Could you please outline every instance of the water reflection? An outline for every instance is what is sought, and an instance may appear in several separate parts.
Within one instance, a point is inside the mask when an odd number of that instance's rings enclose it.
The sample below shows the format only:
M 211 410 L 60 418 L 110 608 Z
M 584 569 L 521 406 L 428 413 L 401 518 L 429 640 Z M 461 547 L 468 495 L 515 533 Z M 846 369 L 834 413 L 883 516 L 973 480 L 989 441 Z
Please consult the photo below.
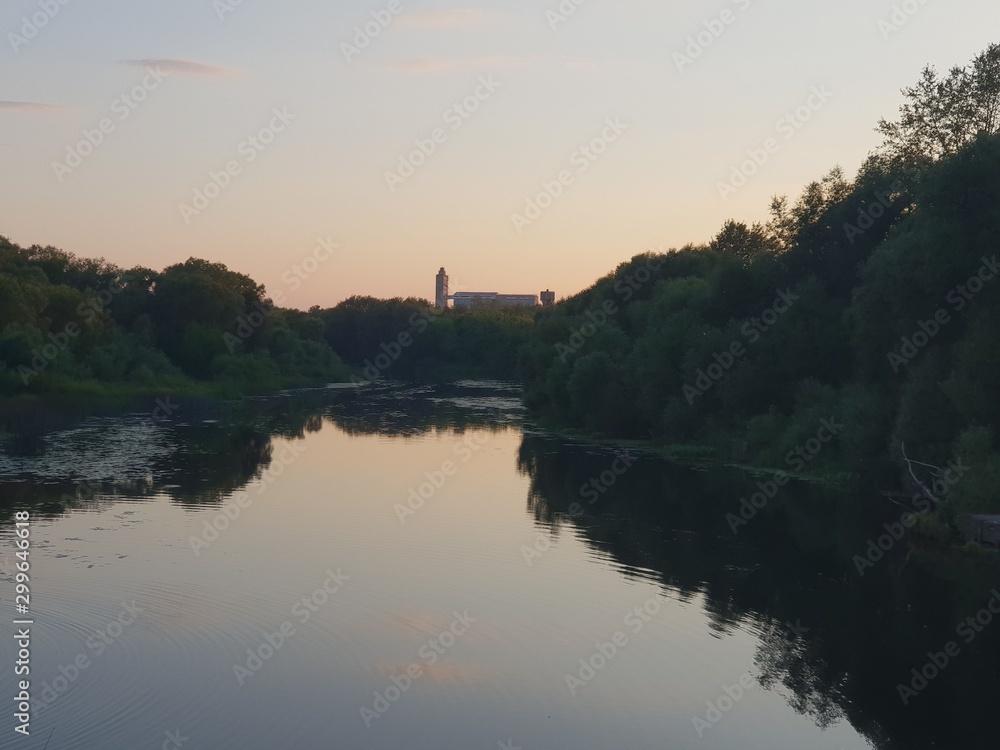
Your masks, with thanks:
M 0 519 L 13 502 L 30 505 L 44 513 L 55 514 L 119 495 L 137 498 L 165 495 L 184 505 L 217 504 L 259 478 L 273 461 L 273 439 L 298 440 L 330 423 L 350 436 L 414 437 L 447 430 L 500 429 L 519 422 L 521 409 L 517 391 L 509 387 L 498 390 L 496 384 L 468 383 L 450 387 L 429 387 L 383 384 L 363 389 L 319 389 L 286 393 L 282 396 L 219 404 L 179 399 L 171 403 L 170 415 L 151 417 L 160 398 L 125 414 L 93 416 L 63 415 L 47 410 L 26 411 L 19 409 L 0 416 Z M 22 477 L 36 480 L 31 488 L 16 480 Z
M 738 623 L 751 623 L 760 640 L 756 660 L 762 686 L 781 691 L 795 709 L 825 728 L 844 716 L 877 748 L 984 747 L 992 724 L 990 709 L 1000 692 L 996 683 L 1000 633 L 987 630 L 907 708 L 896 691 L 899 681 L 909 683 L 911 669 L 925 664 L 928 650 L 938 650 L 955 637 L 956 624 L 982 608 L 998 578 L 995 568 L 907 548 L 859 578 L 852 559 L 880 529 L 875 497 L 803 483 L 788 487 L 735 536 L 724 517 L 755 489 L 755 480 L 738 471 L 726 469 L 701 470 L 640 458 L 593 502 L 583 495 L 614 458 L 614 453 L 539 437 L 525 436 L 518 459 L 518 468 L 532 479 L 526 508 L 542 527 L 557 535 L 568 524 L 623 566 L 654 572 L 663 585 L 687 597 L 700 594 L 717 633 L 728 633 Z
M 900 699 L 896 686 L 954 636 L 956 625 L 983 606 L 997 582 L 995 568 L 904 546 L 861 578 L 852 561 L 881 523 L 877 500 L 868 492 L 800 483 L 786 488 L 735 534 L 728 518 L 760 480 L 733 469 L 680 466 L 642 453 L 587 446 L 526 429 L 516 457 L 516 470 L 529 481 L 525 508 L 541 533 L 553 541 L 572 534 L 624 575 L 655 581 L 676 600 L 701 603 L 713 633 L 721 639 L 748 629 L 757 636 L 756 679 L 822 728 L 846 718 L 875 748 L 981 747 L 994 732 L 991 710 L 996 702 L 1000 628 L 985 631 L 907 708 Z M 298 440 L 331 425 L 346 435 L 402 439 L 472 430 L 506 430 L 522 421 L 517 391 L 469 383 L 450 387 L 387 385 L 358 390 L 311 391 L 220 406 L 180 402 L 175 414 L 152 422 L 146 412 L 86 417 L 53 431 L 53 420 L 22 414 L 6 419 L 0 473 L 0 518 L 9 522 L 13 508 L 29 507 L 52 517 L 78 508 L 105 508 L 119 498 L 167 497 L 190 512 L 218 505 L 262 476 L 275 460 L 275 439 Z

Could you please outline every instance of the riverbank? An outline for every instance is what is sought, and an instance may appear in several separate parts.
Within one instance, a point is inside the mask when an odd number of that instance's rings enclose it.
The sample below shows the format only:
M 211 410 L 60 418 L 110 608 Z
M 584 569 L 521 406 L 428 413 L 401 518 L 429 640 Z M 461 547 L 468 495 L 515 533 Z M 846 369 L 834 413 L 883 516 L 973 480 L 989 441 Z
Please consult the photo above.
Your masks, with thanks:
M 901 488 L 897 481 L 890 489 L 891 480 L 881 483 L 847 467 L 823 464 L 813 471 L 799 471 L 736 459 L 725 455 L 720 447 L 697 444 L 669 444 L 650 439 L 616 438 L 529 420 L 524 432 L 542 437 L 553 437 L 576 443 L 626 451 L 637 451 L 682 465 L 709 468 L 731 468 L 753 477 L 781 477 L 801 483 L 883 496 L 898 493 Z M 970 559 L 995 564 L 1000 561 L 998 551 L 969 540 L 964 533 L 962 518 L 945 505 L 923 511 L 904 508 L 913 521 L 906 527 L 911 529 L 913 550 L 928 558 L 941 560 Z M 881 464 L 891 468 L 891 459 L 887 454 Z M 890 473 L 882 472 L 879 476 L 888 479 Z M 887 518 L 894 511 L 886 507 Z
M 320 387 L 329 383 L 347 382 L 346 378 L 341 379 L 290 377 L 261 380 L 223 380 L 203 381 L 180 375 L 172 375 L 147 383 L 125 383 L 94 380 L 80 380 L 59 376 L 46 376 L 35 381 L 30 389 L 14 393 L 0 394 L 0 404 L 42 402 L 51 403 L 77 404 L 88 401 L 110 404 L 147 397 L 151 398 L 167 396 L 224 400 L 271 394 L 286 390 L 299 388 Z
M 666 443 L 654 439 L 614 438 L 571 428 L 559 427 L 540 421 L 529 421 L 530 429 L 541 435 L 549 435 L 580 443 L 645 452 L 678 463 L 689 465 L 706 465 L 739 469 L 753 475 L 783 475 L 798 481 L 814 482 L 833 485 L 840 485 L 857 478 L 857 473 L 844 469 L 840 470 L 826 466 L 815 472 L 797 471 L 720 456 L 720 448 L 712 445 Z

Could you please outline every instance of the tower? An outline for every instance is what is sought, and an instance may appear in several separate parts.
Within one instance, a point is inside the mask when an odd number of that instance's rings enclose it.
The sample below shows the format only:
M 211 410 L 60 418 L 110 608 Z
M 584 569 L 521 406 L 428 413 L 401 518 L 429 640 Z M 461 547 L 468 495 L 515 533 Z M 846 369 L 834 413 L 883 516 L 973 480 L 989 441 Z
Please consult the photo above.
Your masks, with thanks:
M 547 290 L 540 293 L 540 296 L 542 305 L 547 307 L 554 305 L 555 301 L 555 293 L 549 290 Z
M 435 294 L 435 307 L 441 309 L 447 308 L 448 304 L 449 290 L 449 280 L 444 268 L 445 267 L 441 267 L 436 277 Z

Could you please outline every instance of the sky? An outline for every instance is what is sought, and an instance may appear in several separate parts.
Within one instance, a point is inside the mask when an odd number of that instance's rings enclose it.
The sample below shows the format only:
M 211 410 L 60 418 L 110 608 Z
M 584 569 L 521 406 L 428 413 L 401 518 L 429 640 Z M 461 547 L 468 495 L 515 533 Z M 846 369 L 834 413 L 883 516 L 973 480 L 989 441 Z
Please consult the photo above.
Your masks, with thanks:
M 942 70 L 969 60 L 998 38 L 1000 7 L 994 0 L 845 0 L 810 4 L 795 0 L 512 0 L 490 4 L 428 0 L 271 0 L 174 0 L 165 4 L 128 0 L 6 0 L 0 16 L 0 232 L 21 245 L 53 245 L 81 256 L 158 269 L 197 256 L 250 275 L 293 307 L 330 306 L 352 295 L 434 297 L 434 275 L 444 265 L 453 291 L 574 294 L 637 253 L 708 241 L 726 220 L 764 221 L 772 195 L 795 195 L 838 164 L 851 176 L 880 141 L 874 125 L 898 110 L 901 87 L 914 83 L 927 63 Z

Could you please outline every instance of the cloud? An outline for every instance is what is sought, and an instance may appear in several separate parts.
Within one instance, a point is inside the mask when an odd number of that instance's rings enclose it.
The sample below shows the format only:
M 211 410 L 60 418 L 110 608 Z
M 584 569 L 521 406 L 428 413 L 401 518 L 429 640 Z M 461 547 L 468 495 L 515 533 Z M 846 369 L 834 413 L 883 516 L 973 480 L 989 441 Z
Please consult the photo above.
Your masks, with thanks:
M 400 17 L 400 23 L 404 25 L 427 28 L 447 28 L 477 26 L 487 25 L 493 23 L 499 18 L 499 14 L 493 11 L 482 9 L 468 9 L 454 8 L 456 9 L 409 12 Z
M 57 105 L 42 103 L 14 101 L 0 101 L 0 110 L 5 110 L 33 114 L 55 114 L 64 112 L 69 110 L 69 108 L 61 105 Z
M 526 60 L 521 59 L 496 57 L 484 58 L 446 59 L 438 58 L 420 57 L 395 61 L 388 63 L 388 67 L 402 72 L 416 74 L 437 73 L 455 70 L 466 70 L 484 68 L 495 69 L 505 67 L 515 67 L 525 64 Z
M 175 73 L 183 75 L 196 75 L 210 77 L 228 77 L 238 74 L 235 70 L 218 66 L 181 59 L 139 59 L 135 60 L 125 60 L 119 61 L 123 64 L 141 68 L 151 67 L 169 74 Z

